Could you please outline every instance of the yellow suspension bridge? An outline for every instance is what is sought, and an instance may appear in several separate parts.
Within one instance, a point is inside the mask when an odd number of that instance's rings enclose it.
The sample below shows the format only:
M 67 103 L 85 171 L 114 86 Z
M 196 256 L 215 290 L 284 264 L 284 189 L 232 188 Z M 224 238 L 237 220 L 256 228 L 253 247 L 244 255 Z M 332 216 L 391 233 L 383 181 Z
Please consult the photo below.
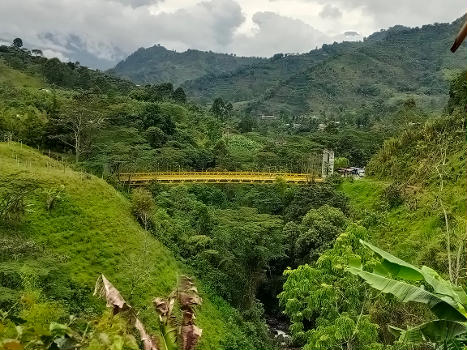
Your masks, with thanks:
M 245 171 L 223 172 L 210 171 L 186 172 L 149 172 L 119 173 L 119 180 L 132 186 L 138 186 L 154 182 L 163 183 L 245 183 L 249 184 L 260 183 L 272 183 L 281 180 L 287 183 L 303 184 L 315 182 L 322 182 L 323 178 L 312 176 L 314 175 L 303 173 L 291 173 L 279 172 L 275 173 L 265 172 L 249 172 Z

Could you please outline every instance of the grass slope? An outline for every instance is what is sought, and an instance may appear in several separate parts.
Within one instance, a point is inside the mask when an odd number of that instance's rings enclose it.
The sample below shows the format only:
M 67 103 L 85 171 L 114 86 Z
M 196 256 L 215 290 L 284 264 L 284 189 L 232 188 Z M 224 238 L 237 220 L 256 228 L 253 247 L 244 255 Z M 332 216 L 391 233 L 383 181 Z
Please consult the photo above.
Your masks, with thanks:
M 148 324 L 154 326 L 156 317 L 150 306 L 153 297 L 166 295 L 175 287 L 178 274 L 187 273 L 164 246 L 141 228 L 131 215 L 129 201 L 102 179 L 76 172 L 28 147 L 12 143 L 0 143 L 0 197 L 7 191 L 14 191 L 26 185 L 31 185 L 32 190 L 26 194 L 28 210 L 23 221 L 10 227 L 0 226 L 0 235 L 3 245 L 1 258 L 0 279 L 2 290 L 0 303 L 19 296 L 26 276 L 39 276 L 34 283 L 43 289 L 48 299 L 63 301 L 71 313 L 84 312 L 95 312 L 103 308 L 103 304 L 91 296 L 94 283 L 99 273 L 104 273 L 128 301 L 132 305 L 141 311 L 142 318 Z M 197 321 L 204 333 L 199 348 L 206 349 L 219 349 L 220 342 L 229 334 L 235 334 L 236 327 L 225 322 L 234 315 L 233 310 L 221 299 L 202 292 L 204 299 Z M 61 199 L 53 210 L 47 211 L 45 206 L 46 192 L 63 188 Z
M 403 203 L 392 208 L 388 207 L 387 202 L 384 198 L 384 193 L 390 182 L 367 178 L 356 181 L 345 181 L 340 188 L 350 199 L 350 206 L 353 210 L 355 216 L 360 219 L 368 226 L 375 244 L 409 262 L 427 265 L 439 271 L 447 272 L 446 238 L 444 218 L 442 211 L 436 199 L 439 189 L 436 183 L 427 184 L 427 186 L 417 185 L 406 187 L 403 195 L 404 199 Z M 467 186 L 467 179 L 465 175 L 466 164 L 465 150 L 454 153 L 450 159 L 449 166 L 451 174 L 460 174 L 456 180 L 445 185 L 445 195 L 450 221 L 453 236 L 465 237 L 467 204 L 465 193 Z
M 13 69 L 0 60 L 0 84 L 10 84 L 15 87 L 21 87 L 40 88 L 44 87 L 45 83 L 39 78 L 33 75 L 23 73 Z

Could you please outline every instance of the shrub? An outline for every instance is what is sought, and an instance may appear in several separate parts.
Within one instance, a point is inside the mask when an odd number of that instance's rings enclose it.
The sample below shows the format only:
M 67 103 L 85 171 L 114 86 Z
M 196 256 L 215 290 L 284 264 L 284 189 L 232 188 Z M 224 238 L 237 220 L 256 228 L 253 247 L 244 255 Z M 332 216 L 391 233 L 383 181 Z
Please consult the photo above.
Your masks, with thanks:
M 52 189 L 48 189 L 44 191 L 46 198 L 45 202 L 47 211 L 51 211 L 60 200 L 62 199 L 65 186 L 63 185 L 59 188 Z
M 402 187 L 402 185 L 395 183 L 393 183 L 385 189 L 382 195 L 384 200 L 387 202 L 390 208 L 394 208 L 400 206 L 404 201 Z
M 150 218 L 152 214 L 155 209 L 155 203 L 153 198 L 151 194 L 148 190 L 142 188 L 138 188 L 132 191 L 131 204 L 132 212 L 145 229 L 147 230 L 150 222 Z
M 26 212 L 28 206 L 25 200 L 27 192 L 23 191 L 12 191 L 7 193 L 6 193 L 0 201 L 0 223 L 13 224 L 21 222 Z

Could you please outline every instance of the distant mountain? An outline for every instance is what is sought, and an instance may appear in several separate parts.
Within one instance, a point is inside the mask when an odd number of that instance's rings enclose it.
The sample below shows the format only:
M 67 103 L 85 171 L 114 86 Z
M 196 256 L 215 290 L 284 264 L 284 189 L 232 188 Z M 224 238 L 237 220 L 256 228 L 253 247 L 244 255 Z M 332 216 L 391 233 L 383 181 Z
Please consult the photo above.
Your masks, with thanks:
M 421 106 L 428 106 L 431 110 L 442 108 L 446 103 L 448 82 L 451 77 L 466 67 L 467 57 L 467 48 L 466 44 L 454 55 L 448 50 L 465 18 L 461 18 L 450 24 L 426 25 L 420 28 L 412 28 L 397 26 L 373 34 L 361 42 L 347 42 L 325 45 L 320 49 L 301 55 L 277 55 L 271 59 L 224 74 L 206 76 L 187 82 L 183 86 L 189 95 L 201 102 L 208 103 L 217 97 L 234 102 L 237 108 L 246 110 L 254 114 L 262 113 L 273 114 L 283 113 L 293 115 L 309 112 L 326 116 L 335 116 L 370 105 L 376 110 L 381 106 L 386 108 L 412 96 Z
M 344 44 L 325 45 L 322 50 L 329 54 L 329 58 L 289 77 L 277 84 L 271 89 L 248 103 L 248 110 L 258 113 L 279 113 L 294 114 L 306 112 L 330 116 L 338 116 L 350 110 L 356 110 L 364 106 L 373 106 L 374 111 L 395 105 L 411 97 L 421 106 L 431 110 L 439 110 L 445 106 L 450 79 L 466 67 L 467 57 L 467 44 L 463 46 L 456 54 L 452 54 L 449 49 L 464 19 L 460 19 L 450 24 L 426 25 L 420 28 L 410 28 L 399 26 L 373 34 L 363 42 L 350 45 Z M 343 53 L 343 46 L 347 46 L 347 50 Z
M 189 80 L 193 80 L 206 75 L 215 75 L 222 74 L 233 71 L 241 67 L 261 62 L 267 60 L 262 58 L 246 57 L 240 57 L 230 54 L 223 54 L 193 50 L 188 50 L 181 53 L 167 49 L 159 44 L 149 48 L 141 48 L 119 63 L 112 69 L 109 72 L 120 77 L 126 78 L 140 84 L 147 83 L 156 83 L 171 82 L 175 85 L 179 85 Z
M 455 55 L 449 49 L 466 16 L 451 23 L 436 24 L 413 28 L 398 25 L 375 33 L 361 41 L 346 41 L 322 47 L 305 54 L 277 54 L 270 58 L 249 58 L 192 50 L 181 53 L 169 50 L 157 45 L 147 49 L 139 49 L 109 72 L 137 83 L 152 83 L 171 82 L 175 85 L 182 85 L 190 98 L 209 106 L 216 97 L 233 102 L 236 109 L 243 110 L 253 114 L 283 114 L 292 116 L 305 113 L 338 118 L 347 113 L 358 113 L 363 109 L 371 110 L 373 114 L 382 108 L 390 108 L 409 98 L 413 98 L 419 106 L 432 110 L 439 110 L 446 104 L 449 79 L 467 66 L 467 44 L 463 45 Z M 347 32 L 345 37 L 358 36 L 357 32 Z

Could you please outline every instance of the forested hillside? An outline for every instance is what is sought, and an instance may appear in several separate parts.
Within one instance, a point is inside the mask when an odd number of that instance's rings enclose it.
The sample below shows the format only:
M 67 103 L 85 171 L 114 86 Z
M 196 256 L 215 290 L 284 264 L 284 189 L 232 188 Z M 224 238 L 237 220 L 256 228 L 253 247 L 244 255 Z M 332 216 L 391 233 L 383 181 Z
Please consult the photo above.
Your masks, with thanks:
M 184 52 L 178 52 L 167 49 L 159 45 L 148 48 L 141 48 L 119 63 L 112 69 L 108 72 L 117 76 L 129 79 L 139 84 L 172 83 L 176 85 L 180 85 L 189 80 L 193 80 L 208 75 L 216 75 L 234 71 L 240 67 L 249 65 L 264 61 L 265 59 L 249 57 L 238 57 L 234 55 L 224 54 L 194 50 L 188 50 Z
M 362 165 L 366 163 L 387 135 L 392 135 L 397 128 L 427 117 L 417 106 L 411 104 L 400 106 L 396 113 L 388 116 L 386 124 L 370 123 L 363 115 L 339 126 L 330 122 L 326 130 L 318 130 L 319 120 L 305 119 L 292 126 L 292 121 L 278 120 L 272 123 L 263 123 L 254 118 L 237 113 L 227 105 L 217 109 L 207 109 L 190 102 L 182 88 L 175 88 L 169 83 L 139 87 L 128 81 L 82 67 L 74 63 L 62 63 L 58 60 L 32 56 L 26 52 L 11 48 L 3 47 L 0 57 L 1 80 L 0 93 L 0 107 L 3 113 L 0 121 L 2 138 L 27 142 L 32 146 L 60 153 L 60 157 L 69 158 L 73 152 L 75 161 L 97 174 L 107 176 L 118 170 L 180 169 L 191 170 L 217 169 L 222 170 L 266 170 L 272 168 L 298 172 L 306 170 L 311 156 L 332 145 L 338 156 L 347 158 L 352 165 Z M 87 116 L 77 135 L 75 124 L 82 112 Z M 391 120 L 399 120 L 395 125 Z
M 452 55 L 449 50 L 452 41 L 464 21 L 463 17 L 451 24 L 427 25 L 413 29 L 400 26 L 393 27 L 386 31 L 374 34 L 369 37 L 354 50 L 342 55 L 332 55 L 333 47 L 337 47 L 341 44 L 335 44 L 328 48 L 332 57 L 319 65 L 311 67 L 279 84 L 250 105 L 252 111 L 278 113 L 282 111 L 293 114 L 309 112 L 314 114 L 331 116 L 337 118 L 350 111 L 366 106 L 378 112 L 383 108 L 391 108 L 399 101 L 412 97 L 418 104 L 428 110 L 441 110 L 447 101 L 447 93 L 450 79 L 464 69 L 467 55 L 467 46 L 463 45 L 457 55 Z
M 464 20 L 460 18 L 452 23 L 436 24 L 413 28 L 397 26 L 372 34 L 363 41 L 336 43 L 300 55 L 279 53 L 268 59 L 249 59 L 190 50 L 184 53 L 177 53 L 158 46 L 148 49 L 140 49 L 110 72 L 130 79 L 139 83 L 150 83 L 170 80 L 177 85 L 181 84 L 189 98 L 204 105 L 210 105 L 220 98 L 232 104 L 235 110 L 256 117 L 260 115 L 274 115 L 284 121 L 299 121 L 303 116 L 317 118 L 322 122 L 331 120 L 345 122 L 351 119 L 359 119 L 356 125 L 365 125 L 367 119 L 378 120 L 396 111 L 405 100 L 413 99 L 419 108 L 426 112 L 442 110 L 446 102 L 449 80 L 463 69 L 467 53 L 467 46 L 463 45 L 457 55 L 451 55 L 448 48 Z M 150 78 L 149 70 L 155 70 L 157 78 Z M 158 78 L 165 73 L 165 78 Z
M 269 92 L 277 85 L 293 76 L 329 59 L 333 54 L 344 54 L 350 52 L 358 46 L 358 43 L 347 42 L 337 45 L 332 52 L 328 50 L 327 44 L 322 49 L 314 50 L 309 53 L 300 55 L 291 54 L 277 54 L 268 60 L 264 60 L 253 65 L 245 67 L 219 75 L 211 74 L 201 77 L 195 80 L 184 82 L 184 86 L 191 96 L 202 103 L 210 103 L 214 98 L 218 97 L 235 102 L 239 105 L 242 102 L 251 100 Z
M 359 113 L 361 109 L 368 108 L 374 111 L 392 107 L 402 100 L 412 97 L 427 110 L 441 110 L 447 100 L 447 92 L 449 79 L 462 70 L 467 56 L 467 46 L 463 46 L 457 55 L 451 55 L 448 48 L 464 20 L 460 19 L 450 24 L 426 25 L 420 28 L 410 28 L 398 26 L 373 34 L 360 43 L 335 43 L 303 55 L 277 55 L 269 60 L 250 67 L 243 67 L 234 72 L 215 76 L 210 75 L 183 84 L 189 95 L 204 103 L 211 103 L 217 96 L 236 103 L 238 108 L 253 114 L 282 114 L 296 116 L 304 113 L 340 119 L 346 114 Z

